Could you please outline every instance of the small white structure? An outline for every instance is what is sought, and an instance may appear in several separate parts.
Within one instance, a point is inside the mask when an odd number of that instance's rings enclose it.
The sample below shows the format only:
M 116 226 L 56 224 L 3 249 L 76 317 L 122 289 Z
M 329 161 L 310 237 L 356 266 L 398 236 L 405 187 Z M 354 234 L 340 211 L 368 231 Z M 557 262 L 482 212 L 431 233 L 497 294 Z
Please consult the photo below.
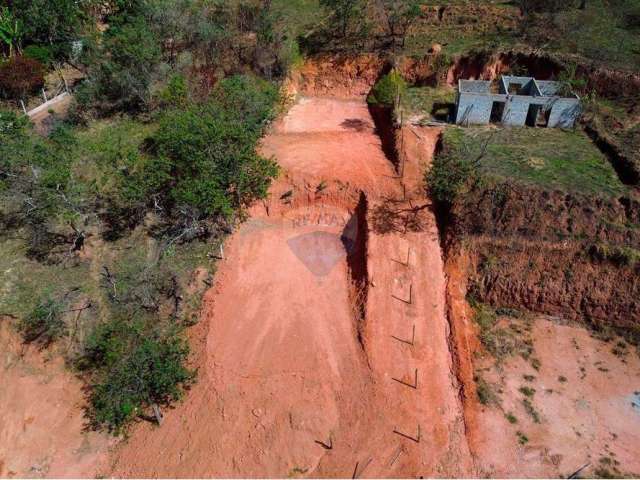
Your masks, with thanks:
M 532 77 L 502 76 L 498 82 L 475 80 L 459 80 L 455 123 L 461 125 L 497 123 L 510 126 L 536 126 L 569 128 L 573 127 L 581 112 L 580 98 L 573 93 L 564 96 L 560 94 L 563 84 L 559 82 L 537 80 Z

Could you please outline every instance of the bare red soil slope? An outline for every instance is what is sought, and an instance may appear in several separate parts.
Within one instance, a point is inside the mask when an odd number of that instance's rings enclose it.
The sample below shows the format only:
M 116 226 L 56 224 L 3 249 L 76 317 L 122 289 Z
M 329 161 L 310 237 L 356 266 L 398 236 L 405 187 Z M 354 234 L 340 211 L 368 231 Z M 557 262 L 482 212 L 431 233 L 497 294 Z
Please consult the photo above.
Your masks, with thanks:
M 162 429 L 140 424 L 117 454 L 114 474 L 128 476 L 372 476 L 460 475 L 472 471 L 448 345 L 448 326 L 444 312 L 445 282 L 435 220 L 425 199 L 412 195 L 415 185 L 403 189 L 393 167 L 384 154 L 364 101 L 302 98 L 263 141 L 263 153 L 275 156 L 285 172 L 272 188 L 270 198 L 253 209 L 251 217 L 229 240 L 214 289 L 208 293 L 202 320 L 193 332 L 200 378 L 183 403 L 167 414 Z M 438 132 L 428 132 L 425 153 L 432 151 Z

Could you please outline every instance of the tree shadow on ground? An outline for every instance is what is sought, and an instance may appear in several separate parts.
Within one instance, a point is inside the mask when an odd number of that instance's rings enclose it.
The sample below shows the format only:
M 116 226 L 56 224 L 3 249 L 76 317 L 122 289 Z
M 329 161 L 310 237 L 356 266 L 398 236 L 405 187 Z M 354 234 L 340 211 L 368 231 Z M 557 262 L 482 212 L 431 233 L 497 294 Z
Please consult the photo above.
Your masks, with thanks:
M 427 202 L 423 205 L 413 205 L 409 202 L 386 199 L 383 203 L 377 206 L 372 210 L 371 223 L 374 232 L 378 234 L 385 234 L 394 232 L 398 233 L 417 232 L 425 231 L 427 225 L 422 213 L 430 206 Z
M 372 128 L 372 126 L 369 122 L 356 118 L 351 119 L 345 119 L 340 125 L 344 128 L 350 129 L 354 130 L 358 132 L 362 132 Z

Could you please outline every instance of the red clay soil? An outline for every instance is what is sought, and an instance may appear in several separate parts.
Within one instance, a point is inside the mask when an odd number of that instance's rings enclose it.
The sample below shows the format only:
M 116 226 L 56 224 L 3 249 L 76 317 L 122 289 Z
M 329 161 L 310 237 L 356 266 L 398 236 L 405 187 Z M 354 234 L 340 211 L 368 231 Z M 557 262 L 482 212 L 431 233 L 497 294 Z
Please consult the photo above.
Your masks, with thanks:
M 640 359 L 631 347 L 622 348 L 614 342 L 605 342 L 592 337 L 584 327 L 560 322 L 556 319 L 541 317 L 533 321 L 532 336 L 535 355 L 542 361 L 537 370 L 520 357 L 512 357 L 499 367 L 485 360 L 479 363 L 478 368 L 486 369 L 483 379 L 500 391 L 501 405 L 479 406 L 476 458 L 481 475 L 494 477 L 566 477 L 588 463 L 582 474 L 583 478 L 627 475 L 637 478 L 640 467 Z M 528 398 L 538 417 L 538 422 L 522 403 L 526 398 L 521 390 L 524 386 L 536 391 Z M 508 411 L 518 420 L 512 424 L 504 417 Z M 520 442 L 517 431 L 526 436 L 527 442 Z M 506 321 L 518 324 L 517 320 Z
M 200 369 L 198 382 L 174 410 L 167 412 L 161 429 L 141 423 L 116 453 L 114 475 L 121 476 L 420 476 L 454 476 L 472 472 L 448 341 L 448 326 L 445 314 L 445 282 L 434 216 L 424 198 L 402 199 L 403 190 L 388 159 L 384 156 L 365 102 L 302 98 L 263 141 L 263 153 L 274 155 L 285 171 L 273 188 L 269 199 L 253 208 L 251 218 L 229 240 L 212 290 L 207 294 L 201 322 L 191 332 L 195 349 L 194 360 Z M 435 143 L 437 132 L 425 132 L 428 142 Z
M 108 447 L 115 440 L 105 434 L 84 431 L 82 382 L 71 375 L 66 369 L 59 355 L 53 354 L 50 359 L 33 347 L 24 346 L 7 320 L 0 320 L 0 413 L 0 477 L 6 478 L 19 477 L 25 478 L 54 477 L 92 477 L 106 464 Z

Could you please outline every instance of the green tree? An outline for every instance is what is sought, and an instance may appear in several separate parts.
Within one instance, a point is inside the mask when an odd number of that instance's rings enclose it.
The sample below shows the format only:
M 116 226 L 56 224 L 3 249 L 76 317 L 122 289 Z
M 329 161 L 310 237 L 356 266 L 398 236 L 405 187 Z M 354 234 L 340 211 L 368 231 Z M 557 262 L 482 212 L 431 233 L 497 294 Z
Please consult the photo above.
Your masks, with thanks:
M 422 11 L 421 7 L 426 3 L 422 0 L 377 0 L 378 4 L 378 8 L 385 21 L 386 27 L 394 50 L 399 44 L 400 48 L 404 48 L 406 42 L 406 38 L 411 28 L 422 15 Z
M 153 137 L 154 159 L 142 174 L 146 178 L 165 178 L 152 188 L 166 193 L 166 198 L 172 200 L 176 206 L 183 205 L 196 209 L 200 216 L 220 216 L 228 218 L 237 210 L 256 198 L 264 197 L 271 180 L 278 173 L 275 163 L 256 154 L 255 148 L 265 126 L 274 114 L 274 105 L 278 96 L 276 87 L 269 83 L 252 77 L 232 77 L 222 81 L 212 94 L 212 99 L 209 103 L 170 113 L 161 122 L 159 130 Z
M 81 37 L 85 26 L 90 25 L 90 18 L 85 11 L 93 4 L 93 0 L 12 0 L 11 7 L 13 14 L 23 24 L 25 44 L 47 45 L 53 48 L 55 57 L 65 57 L 71 52 L 71 43 Z
M 355 23 L 363 22 L 363 17 L 365 5 L 362 0 L 320 0 L 320 3 L 331 11 L 337 23 L 341 37 L 346 39 L 350 27 Z
M 88 53 L 89 81 L 79 95 L 79 101 L 85 105 L 96 106 L 99 110 L 107 112 L 116 110 L 137 111 L 146 108 L 150 99 L 150 87 L 161 59 L 161 51 L 158 37 L 150 28 L 144 17 L 136 16 L 124 23 L 112 25 L 107 31 L 101 44 L 93 46 Z
M 396 105 L 401 99 L 406 92 L 407 84 L 398 71 L 394 69 L 389 73 L 378 80 L 367 98 L 368 104 L 379 105 L 390 107 Z
M 7 7 L 3 7 L 0 11 L 0 40 L 7 46 L 9 57 L 12 57 L 15 51 L 20 51 L 21 40 L 24 34 L 24 30 L 22 21 L 14 15 L 12 11 Z
M 181 398 L 182 388 L 193 381 L 194 373 L 185 366 L 189 350 L 188 346 L 179 334 L 179 330 L 173 329 L 164 332 L 150 327 L 154 322 L 145 322 L 136 318 L 129 320 L 119 319 L 111 320 L 99 326 L 90 336 L 85 347 L 85 354 L 81 360 L 81 366 L 85 369 L 93 370 L 92 390 L 89 398 L 90 402 L 89 417 L 95 427 L 105 427 L 112 432 L 119 432 L 130 421 L 143 414 L 146 407 L 153 407 L 160 422 L 159 406 Z

